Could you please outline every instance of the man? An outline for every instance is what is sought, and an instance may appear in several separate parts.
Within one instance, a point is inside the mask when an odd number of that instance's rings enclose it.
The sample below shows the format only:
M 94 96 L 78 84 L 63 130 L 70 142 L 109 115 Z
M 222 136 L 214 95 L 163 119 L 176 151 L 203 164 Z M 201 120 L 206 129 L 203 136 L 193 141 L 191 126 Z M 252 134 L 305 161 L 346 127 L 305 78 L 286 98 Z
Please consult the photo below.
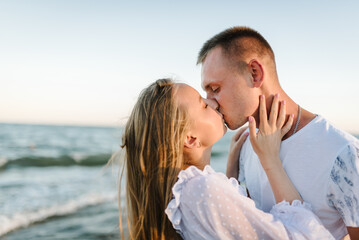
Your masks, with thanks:
M 253 116 L 258 124 L 259 120 L 258 108 L 260 95 L 265 95 L 269 112 L 273 96 L 278 93 L 281 100 L 286 102 L 287 114 L 294 114 L 293 126 L 282 142 L 280 155 L 284 168 L 304 200 L 312 205 L 313 210 L 336 239 L 341 239 L 348 233 L 352 239 L 359 239 L 359 141 L 350 135 L 334 127 L 322 117 L 314 114 L 302 108 L 289 97 L 281 87 L 278 80 L 274 55 L 273 51 L 268 43 L 258 32 L 246 27 L 232 27 L 210 38 L 203 46 L 199 54 L 197 63 L 202 65 L 202 86 L 207 94 L 207 98 L 215 100 L 219 103 L 219 110 L 223 115 L 227 126 L 233 130 L 239 128 L 247 122 L 249 116 Z M 260 209 L 268 212 L 275 203 L 274 197 L 266 175 L 248 139 L 241 149 L 239 180 L 245 182 L 250 195 Z

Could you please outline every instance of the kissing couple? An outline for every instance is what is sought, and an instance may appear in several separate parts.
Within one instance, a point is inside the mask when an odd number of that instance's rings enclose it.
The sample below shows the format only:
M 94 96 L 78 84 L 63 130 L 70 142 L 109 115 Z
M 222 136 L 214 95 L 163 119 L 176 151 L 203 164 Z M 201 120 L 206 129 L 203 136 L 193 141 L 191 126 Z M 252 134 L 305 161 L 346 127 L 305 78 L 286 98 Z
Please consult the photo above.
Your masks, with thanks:
M 292 100 L 281 87 L 277 75 L 274 53 L 268 42 L 256 31 L 247 27 L 234 27 L 225 30 L 208 40 L 199 52 L 197 63 L 202 65 L 202 86 L 208 96 L 204 99 L 194 88 L 182 83 L 176 83 L 170 79 L 159 79 L 142 91 L 126 124 L 122 145 L 125 150 L 126 194 L 128 227 L 131 239 L 343 239 L 348 233 L 351 239 L 359 239 L 359 141 L 349 134 L 333 126 L 324 117 L 307 111 Z M 238 130 L 232 138 L 228 157 L 226 174 L 215 172 L 210 166 L 211 148 L 226 133 L 227 127 L 234 131 L 248 122 L 249 127 Z

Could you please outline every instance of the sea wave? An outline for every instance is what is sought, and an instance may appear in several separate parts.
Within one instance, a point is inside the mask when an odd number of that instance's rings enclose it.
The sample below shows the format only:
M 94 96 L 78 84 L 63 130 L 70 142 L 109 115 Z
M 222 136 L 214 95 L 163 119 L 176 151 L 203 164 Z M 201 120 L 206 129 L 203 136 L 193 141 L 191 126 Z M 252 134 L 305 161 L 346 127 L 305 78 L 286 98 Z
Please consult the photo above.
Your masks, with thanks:
M 97 166 L 106 164 L 110 158 L 112 154 L 96 154 L 98 155 L 86 156 L 80 158 L 76 156 L 71 156 L 65 155 L 57 157 L 37 157 L 31 156 L 18 158 L 13 160 L 9 160 L 5 158 L 0 158 L 0 169 L 4 169 L 12 167 L 38 167 L 61 166 L 71 166 L 75 165 L 86 166 Z
M 15 167 L 39 167 L 62 166 L 72 166 L 76 165 L 83 166 L 97 166 L 104 165 L 108 162 L 111 157 L 111 154 L 99 154 L 95 155 L 86 156 L 72 155 L 65 155 L 57 157 L 51 157 L 29 156 L 21 157 L 16 159 L 10 160 L 4 157 L 0 157 L 0 170 Z M 215 150 L 211 152 L 211 156 L 215 158 L 226 154 L 227 152 L 221 149 L 216 151 Z
M 116 201 L 117 195 L 114 191 L 114 193 L 103 194 L 99 194 L 93 193 L 82 196 L 81 197 L 67 202 L 63 204 L 41 209 L 37 210 L 38 211 L 16 213 L 12 216 L 8 216 L 0 215 L 0 237 L 10 232 L 20 228 L 23 228 L 35 223 L 42 222 L 50 218 L 58 216 L 63 216 L 68 215 L 74 213 L 83 208 L 96 205 L 107 202 Z

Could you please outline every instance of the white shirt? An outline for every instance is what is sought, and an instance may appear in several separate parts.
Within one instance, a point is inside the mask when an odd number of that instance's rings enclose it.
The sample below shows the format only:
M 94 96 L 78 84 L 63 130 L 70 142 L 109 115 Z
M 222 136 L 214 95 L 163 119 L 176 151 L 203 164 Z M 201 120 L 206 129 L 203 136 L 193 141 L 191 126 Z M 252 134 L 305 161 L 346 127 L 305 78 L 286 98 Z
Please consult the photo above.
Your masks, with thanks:
M 291 137 L 283 141 L 281 145 L 280 156 L 284 168 L 303 199 L 305 201 L 311 204 L 314 212 L 321 220 L 323 224 L 333 235 L 336 239 L 340 239 L 347 234 L 346 226 L 359 227 L 359 143 L 357 139 L 350 135 L 334 127 L 319 115 L 303 128 Z M 257 156 L 253 150 L 249 140 L 247 140 L 242 147 L 240 158 L 240 168 L 239 181 L 245 183 L 251 197 L 255 202 L 258 208 L 268 212 L 275 203 L 274 196 L 266 175 L 261 165 Z
M 310 205 L 296 200 L 291 205 L 284 201 L 274 206 L 270 213 L 266 213 L 256 208 L 254 202 L 250 198 L 246 197 L 245 189 L 233 178 L 229 179 L 222 173 L 217 173 L 209 165 L 202 171 L 192 166 L 179 173 L 178 180 L 172 189 L 173 193 L 173 198 L 168 205 L 165 212 L 179 234 L 185 239 L 207 240 L 216 239 L 226 240 L 233 239 L 333 239 L 332 235 L 326 230 L 310 209 Z

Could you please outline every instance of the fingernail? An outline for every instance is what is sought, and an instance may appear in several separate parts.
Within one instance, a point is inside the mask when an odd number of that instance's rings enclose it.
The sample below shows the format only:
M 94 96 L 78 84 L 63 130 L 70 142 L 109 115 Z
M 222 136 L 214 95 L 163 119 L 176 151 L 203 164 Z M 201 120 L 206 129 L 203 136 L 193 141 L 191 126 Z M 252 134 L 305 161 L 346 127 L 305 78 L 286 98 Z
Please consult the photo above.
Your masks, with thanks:
M 253 118 L 254 117 L 250 116 L 249 115 L 248 120 L 250 123 L 253 122 Z
M 291 114 L 290 117 L 293 118 L 294 118 L 294 114 Z
M 279 96 L 279 94 L 277 92 L 275 95 L 275 98 L 278 98 Z
M 286 103 L 286 101 L 284 99 L 282 103 L 284 106 Z
M 249 134 L 249 132 L 247 132 L 246 131 L 245 136 L 248 136 Z
M 264 99 L 264 95 L 261 95 L 260 99 L 261 98 L 262 101 Z

